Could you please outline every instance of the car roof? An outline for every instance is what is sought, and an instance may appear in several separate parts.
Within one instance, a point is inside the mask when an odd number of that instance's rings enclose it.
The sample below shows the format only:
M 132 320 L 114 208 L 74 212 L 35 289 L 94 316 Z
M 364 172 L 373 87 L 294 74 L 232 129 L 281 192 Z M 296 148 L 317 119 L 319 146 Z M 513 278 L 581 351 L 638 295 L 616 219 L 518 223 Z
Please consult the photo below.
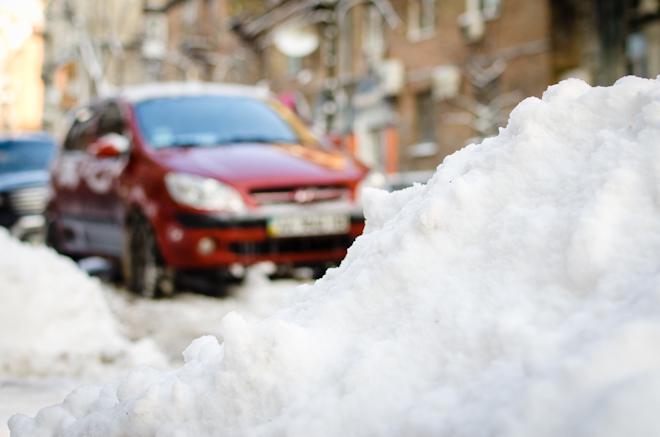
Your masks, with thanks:
M 117 96 L 133 103 L 160 98 L 165 98 L 208 95 L 237 96 L 243 96 L 257 98 L 262 100 L 271 96 L 270 91 L 264 87 L 233 84 L 203 83 L 205 82 L 189 81 L 191 82 L 169 82 L 151 83 L 123 88 L 117 92 Z
M 9 132 L 0 132 L 0 142 L 15 141 L 28 141 L 35 142 L 33 141 L 50 142 L 50 143 L 54 142 L 53 136 L 50 133 L 42 131 L 11 131 Z

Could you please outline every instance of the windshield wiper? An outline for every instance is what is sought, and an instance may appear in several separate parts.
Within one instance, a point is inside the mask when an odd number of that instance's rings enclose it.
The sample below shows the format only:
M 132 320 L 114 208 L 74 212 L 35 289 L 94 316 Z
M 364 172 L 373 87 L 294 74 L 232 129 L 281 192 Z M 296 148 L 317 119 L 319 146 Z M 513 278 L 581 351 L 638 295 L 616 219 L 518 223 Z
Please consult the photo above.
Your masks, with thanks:
M 180 148 L 203 147 L 212 147 L 222 145 L 227 145 L 239 143 L 258 143 L 262 144 L 275 143 L 281 143 L 296 144 L 298 140 L 292 139 L 269 138 L 265 137 L 235 137 L 237 138 L 219 139 L 209 143 L 206 142 L 202 143 L 188 142 L 174 143 L 158 146 L 156 148 Z
M 203 144 L 199 143 L 187 143 L 183 142 L 181 143 L 175 143 L 157 146 L 157 148 L 187 148 L 203 146 Z
M 295 139 L 268 138 L 266 137 L 237 137 L 235 138 L 231 138 L 227 140 L 223 140 L 218 142 L 220 144 L 243 143 L 296 143 Z

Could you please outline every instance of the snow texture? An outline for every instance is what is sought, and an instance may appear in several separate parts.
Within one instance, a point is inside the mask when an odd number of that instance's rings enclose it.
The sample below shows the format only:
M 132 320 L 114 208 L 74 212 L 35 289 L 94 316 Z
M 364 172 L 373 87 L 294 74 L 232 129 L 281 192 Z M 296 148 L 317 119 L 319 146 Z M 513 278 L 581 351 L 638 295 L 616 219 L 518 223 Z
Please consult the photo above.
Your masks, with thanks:
M 126 371 L 143 362 L 162 369 L 168 368 L 167 360 L 150 339 L 132 343 L 119 333 L 115 320 L 102 293 L 100 281 L 85 274 L 72 260 L 59 255 L 50 248 L 27 245 L 10 236 L 6 229 L 0 227 L 0 330 L 0 377 L 43 376 L 65 376 L 88 377 L 122 369 Z
M 85 386 L 71 393 L 62 404 L 45 408 L 33 419 L 18 414 L 8 422 L 14 436 L 262 436 L 266 435 L 571 436 L 660 435 L 660 213 L 660 82 L 626 76 L 609 88 L 593 88 L 576 79 L 550 87 L 541 99 L 529 98 L 518 105 L 497 137 L 467 147 L 446 159 L 428 183 L 393 193 L 371 190 L 366 197 L 367 230 L 352 246 L 344 262 L 313 285 L 300 286 L 288 296 L 279 312 L 259 322 L 248 322 L 235 312 L 222 319 L 223 345 L 210 335 L 195 340 L 184 352 L 186 364 L 176 371 L 162 372 L 146 366 L 137 367 L 117 385 L 102 387 Z

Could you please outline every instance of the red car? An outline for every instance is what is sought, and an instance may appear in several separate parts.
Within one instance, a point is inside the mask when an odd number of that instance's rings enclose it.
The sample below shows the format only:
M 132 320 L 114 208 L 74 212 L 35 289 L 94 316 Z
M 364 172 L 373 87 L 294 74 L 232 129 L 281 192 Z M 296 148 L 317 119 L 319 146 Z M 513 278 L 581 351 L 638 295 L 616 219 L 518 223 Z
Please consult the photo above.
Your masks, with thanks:
M 51 193 L 46 212 L 48 243 L 60 252 L 74 257 L 103 256 L 120 260 L 125 281 L 135 291 L 147 296 L 172 293 L 179 285 L 214 284 L 243 273 L 245 267 L 260 261 L 271 261 L 283 269 L 299 266 L 323 268 L 341 261 L 352 242 L 363 231 L 364 217 L 355 193 L 368 168 L 337 151 L 324 148 L 293 113 L 259 88 L 233 85 L 217 85 L 194 83 L 150 84 L 124 90 L 113 97 L 100 100 L 74 111 L 65 139 L 51 169 Z

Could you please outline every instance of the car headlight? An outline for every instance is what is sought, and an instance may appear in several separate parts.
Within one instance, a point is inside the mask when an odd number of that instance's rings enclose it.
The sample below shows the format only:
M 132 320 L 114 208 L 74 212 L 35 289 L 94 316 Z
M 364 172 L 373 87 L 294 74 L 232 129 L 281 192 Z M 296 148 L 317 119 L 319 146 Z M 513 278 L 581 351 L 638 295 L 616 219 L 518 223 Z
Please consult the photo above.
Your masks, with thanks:
M 236 189 L 213 178 L 208 178 L 190 174 L 172 172 L 165 175 L 165 184 L 170 195 L 174 200 L 180 204 L 203 210 L 215 211 L 238 212 L 245 209 L 245 204 L 241 195 Z

